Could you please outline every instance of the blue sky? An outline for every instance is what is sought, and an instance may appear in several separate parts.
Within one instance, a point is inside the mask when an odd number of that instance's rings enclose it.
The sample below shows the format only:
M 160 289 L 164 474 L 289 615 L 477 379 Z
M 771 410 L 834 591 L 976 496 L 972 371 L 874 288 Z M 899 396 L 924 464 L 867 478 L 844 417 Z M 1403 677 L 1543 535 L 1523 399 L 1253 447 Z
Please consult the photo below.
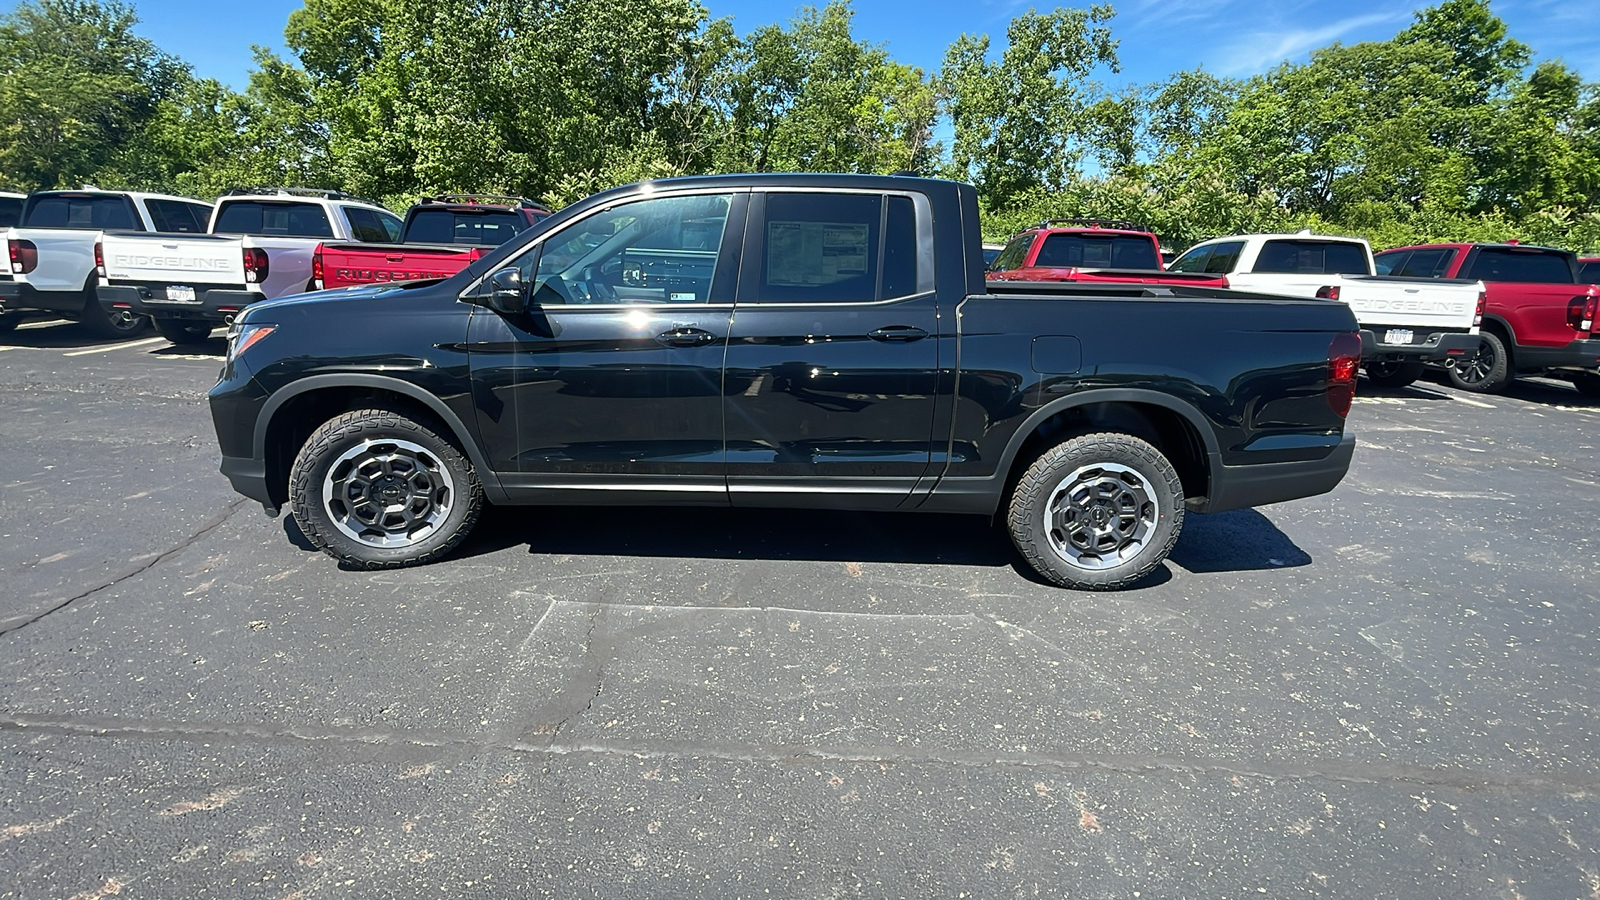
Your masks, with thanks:
M 1120 42 L 1122 74 L 1104 78 L 1111 85 L 1157 81 L 1176 71 L 1201 66 L 1216 74 L 1241 76 L 1263 71 L 1286 59 L 1302 61 L 1311 50 L 1331 43 L 1386 39 L 1411 21 L 1413 11 L 1429 4 L 1349 0 L 1119 0 L 1111 29 Z M 243 3 L 209 0 L 132 0 L 142 22 L 138 31 L 192 64 L 198 74 L 241 88 L 247 83 L 251 44 L 264 44 L 282 50 L 282 33 L 290 11 L 303 5 L 297 0 L 253 0 Z M 998 48 L 1008 21 L 1031 6 L 1052 7 L 1015 0 L 855 0 L 857 37 L 887 46 L 893 58 L 931 70 L 938 68 L 946 47 L 962 32 L 990 34 Z M 1496 0 L 1491 7 L 1508 25 L 1513 36 L 1532 46 L 1538 59 L 1562 58 L 1588 81 L 1600 80 L 1599 0 Z M 788 20 L 799 5 L 748 0 L 703 0 L 714 17 L 731 16 L 741 34 L 760 25 Z M 1066 5 L 1088 6 L 1091 0 Z

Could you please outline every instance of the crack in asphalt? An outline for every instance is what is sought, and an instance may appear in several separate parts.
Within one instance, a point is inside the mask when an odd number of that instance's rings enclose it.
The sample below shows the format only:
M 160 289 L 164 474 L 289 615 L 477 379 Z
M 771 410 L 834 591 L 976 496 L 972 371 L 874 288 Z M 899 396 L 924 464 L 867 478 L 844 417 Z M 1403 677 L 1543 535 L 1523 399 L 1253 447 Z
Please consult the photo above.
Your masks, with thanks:
M 249 500 L 240 497 L 187 538 L 169 549 L 160 552 L 147 561 L 97 586 L 65 599 L 51 607 L 25 619 L 15 619 L 0 628 L 0 638 L 9 635 L 38 622 L 66 608 L 79 601 L 147 572 L 169 558 L 191 547 L 227 522 Z
M 681 761 L 708 760 L 786 765 L 937 766 L 949 768 L 1176 778 L 1233 777 L 1290 782 L 1330 782 L 1365 785 L 1387 785 L 1497 793 L 1600 792 L 1600 774 L 1576 772 L 1496 773 L 1472 769 L 1380 764 L 1359 761 L 1321 760 L 1299 765 L 1271 765 L 1219 759 L 1152 755 L 962 750 L 907 752 L 904 748 L 803 745 L 758 745 L 738 742 L 632 741 L 527 743 L 419 730 L 232 724 L 10 714 L 0 716 L 0 733 L 31 734 L 123 740 L 153 740 L 289 747 L 328 746 L 426 752 L 455 751 L 470 755 L 497 752 L 523 755 Z

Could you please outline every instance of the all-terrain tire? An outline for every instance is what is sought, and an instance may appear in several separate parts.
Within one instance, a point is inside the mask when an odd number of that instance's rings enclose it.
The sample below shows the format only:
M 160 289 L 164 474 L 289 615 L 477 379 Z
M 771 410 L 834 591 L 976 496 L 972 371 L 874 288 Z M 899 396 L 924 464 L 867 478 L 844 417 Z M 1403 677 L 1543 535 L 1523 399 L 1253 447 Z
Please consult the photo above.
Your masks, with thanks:
M 1374 385 L 1387 388 L 1403 388 L 1413 383 L 1423 374 L 1425 367 L 1423 363 L 1386 360 L 1367 364 L 1364 367 L 1369 381 Z
M 1481 341 L 1478 353 L 1457 358 L 1447 369 L 1448 376 L 1453 386 L 1463 390 L 1478 393 L 1502 393 L 1508 388 L 1514 377 L 1509 354 L 1504 341 L 1496 332 L 1485 329 L 1480 334 Z
M 151 323 L 149 317 L 136 315 L 128 310 L 107 310 L 101 305 L 93 287 L 89 286 L 84 289 L 85 302 L 78 321 L 95 337 L 112 340 L 128 340 L 142 335 Z
M 208 323 L 196 323 L 178 319 L 154 318 L 154 324 L 157 332 L 164 338 L 176 345 L 194 345 L 204 343 L 209 339 L 214 327 Z
M 1130 586 L 1152 571 L 1168 556 L 1181 531 L 1184 514 L 1184 495 L 1180 478 L 1169 460 L 1151 443 L 1122 433 L 1095 433 L 1072 438 L 1048 450 L 1028 467 L 1011 494 L 1007 522 L 1012 541 L 1029 564 L 1050 582 L 1066 587 L 1091 590 L 1115 590 Z
M 348 565 L 368 569 L 387 569 L 431 563 L 451 552 L 475 526 L 484 504 L 483 490 L 470 462 L 451 444 L 428 427 L 390 409 L 362 409 L 341 414 L 315 430 L 298 453 L 290 472 L 290 509 L 301 531 L 317 547 Z

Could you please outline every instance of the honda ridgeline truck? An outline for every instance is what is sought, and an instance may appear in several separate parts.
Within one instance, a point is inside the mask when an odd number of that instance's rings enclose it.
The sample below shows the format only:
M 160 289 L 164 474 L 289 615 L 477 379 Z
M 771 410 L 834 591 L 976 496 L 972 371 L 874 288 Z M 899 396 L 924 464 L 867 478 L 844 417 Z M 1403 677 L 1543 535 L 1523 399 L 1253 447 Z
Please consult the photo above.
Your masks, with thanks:
M 1447 373 L 1453 385 L 1468 391 L 1497 393 L 1506 390 L 1517 375 L 1549 375 L 1569 379 L 1585 396 L 1600 397 L 1600 308 L 1600 287 L 1582 282 L 1577 256 L 1566 250 L 1513 244 L 1433 244 L 1391 249 L 1376 255 L 1379 269 L 1404 276 L 1475 279 L 1484 283 L 1486 291 L 1480 344 L 1474 353 L 1448 362 Z
M 1019 551 L 1042 576 L 1060 585 L 1106 589 L 1131 585 L 1166 558 L 1187 514 L 1254 506 L 1329 492 L 1348 471 L 1355 440 L 1345 429 L 1361 351 L 1354 315 L 1342 304 L 1187 287 L 1123 284 L 985 284 L 976 190 L 967 184 L 907 177 L 785 174 L 694 177 L 626 185 L 572 205 L 449 278 L 330 291 L 252 305 L 234 321 L 221 377 L 209 396 L 227 478 L 274 516 L 286 505 L 309 540 L 354 567 L 385 568 L 429 562 L 451 551 L 475 524 L 485 504 L 656 504 L 963 513 L 1003 517 Z
M 1439 279 L 1403 276 L 1376 269 L 1369 243 L 1357 238 L 1317 235 L 1304 231 L 1294 234 L 1250 234 L 1208 240 L 1190 248 L 1169 267 L 1172 271 L 1221 273 L 1235 289 L 1291 296 L 1337 300 L 1349 306 L 1357 317 L 1363 344 L 1363 365 L 1371 382 L 1388 387 L 1407 386 L 1421 376 L 1427 363 L 1458 359 L 1476 352 L 1485 296 L 1483 284 L 1473 279 Z
M 1159 239 L 1147 227 L 1128 222 L 1092 219 L 1060 219 L 1043 222 L 1012 237 L 989 268 L 989 280 L 1015 282 L 1106 282 L 1229 287 L 1227 279 L 1217 274 L 1168 271 L 1162 261 Z
M 130 192 L 103 191 L 90 187 L 78 191 L 43 191 L 28 196 L 18 225 L 4 231 L 10 265 L 0 276 L 0 332 L 9 330 L 31 315 L 45 313 L 79 321 L 99 338 L 120 339 L 135 337 L 146 329 L 150 321 L 142 314 L 127 308 L 112 309 L 99 302 L 97 290 L 97 250 L 103 230 L 200 235 L 212 211 L 211 204 L 188 198 Z
M 109 315 L 121 313 L 151 317 L 162 336 L 179 345 L 206 341 L 213 329 L 252 303 L 313 289 L 313 253 L 323 240 L 391 241 L 399 237 L 400 218 L 380 206 L 347 194 L 319 189 L 270 188 L 237 190 L 219 198 L 203 234 L 145 234 L 107 229 L 99 247 L 100 301 Z

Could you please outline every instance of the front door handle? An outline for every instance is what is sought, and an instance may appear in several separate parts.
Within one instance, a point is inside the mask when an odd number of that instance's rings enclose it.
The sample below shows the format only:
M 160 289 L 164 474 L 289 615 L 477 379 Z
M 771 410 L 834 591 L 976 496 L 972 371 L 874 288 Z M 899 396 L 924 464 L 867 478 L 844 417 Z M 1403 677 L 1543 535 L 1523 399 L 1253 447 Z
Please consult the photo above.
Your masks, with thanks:
M 897 325 L 885 326 L 868 333 L 868 337 L 874 340 L 886 342 L 910 342 L 922 339 L 928 335 L 927 331 L 913 326 Z
M 691 327 L 680 327 L 657 335 L 656 340 L 664 345 L 676 347 L 691 347 L 702 346 L 712 343 L 717 339 L 715 334 L 705 330 Z

